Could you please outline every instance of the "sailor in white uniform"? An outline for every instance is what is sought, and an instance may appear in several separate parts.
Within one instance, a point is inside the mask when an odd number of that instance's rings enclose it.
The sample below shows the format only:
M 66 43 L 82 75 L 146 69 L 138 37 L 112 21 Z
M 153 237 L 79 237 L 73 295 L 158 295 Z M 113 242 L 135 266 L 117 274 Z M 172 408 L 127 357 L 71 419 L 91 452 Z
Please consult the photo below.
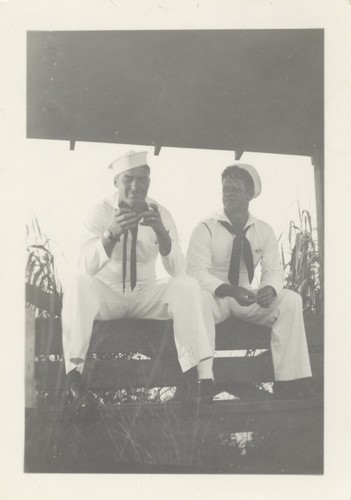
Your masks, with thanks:
M 213 355 L 209 340 L 210 336 L 204 320 L 204 307 L 202 291 L 196 279 L 186 275 L 186 261 L 179 244 L 177 230 L 173 219 L 168 210 L 147 196 L 150 182 L 150 169 L 147 164 L 146 153 L 130 151 L 109 165 L 114 177 L 115 192 L 93 208 L 85 223 L 84 232 L 79 258 L 80 272 L 64 292 L 62 319 L 64 353 L 67 376 L 69 400 L 78 408 L 90 407 L 93 403 L 82 381 L 83 368 L 89 346 L 94 320 L 109 320 L 123 318 L 173 319 L 173 327 L 179 362 L 183 372 L 189 373 L 197 370 L 199 380 L 204 382 L 213 379 L 210 359 Z M 165 270 L 173 277 L 166 283 L 157 283 L 155 265 L 160 254 Z
M 192 234 L 187 254 L 189 274 L 196 277 L 203 290 L 206 305 L 205 314 L 213 353 L 215 345 L 215 325 L 231 316 L 235 316 L 255 324 L 272 327 L 271 346 L 275 379 L 274 391 L 277 396 L 307 394 L 304 388 L 310 384 L 311 370 L 303 317 L 301 296 L 293 291 L 283 289 L 284 275 L 280 261 L 277 241 L 272 229 L 267 223 L 252 216 L 249 211 L 249 201 L 261 193 L 261 183 L 259 175 L 253 166 L 245 164 L 236 164 L 225 169 L 222 175 L 223 208 L 197 225 Z M 260 286 L 253 290 L 252 282 L 257 265 L 261 267 Z

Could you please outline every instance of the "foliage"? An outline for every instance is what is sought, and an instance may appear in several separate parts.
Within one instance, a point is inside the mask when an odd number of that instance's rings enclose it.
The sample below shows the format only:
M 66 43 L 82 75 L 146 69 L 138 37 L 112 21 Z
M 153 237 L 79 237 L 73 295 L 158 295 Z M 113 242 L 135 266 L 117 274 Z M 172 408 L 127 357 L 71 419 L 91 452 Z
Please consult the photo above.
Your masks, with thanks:
M 36 216 L 32 214 L 30 222 L 26 226 L 26 243 L 27 259 L 25 273 L 25 282 L 29 285 L 33 285 L 44 292 L 61 297 L 62 295 L 62 289 L 60 281 L 58 277 L 54 255 L 52 251 L 49 238 L 42 233 Z M 35 309 L 37 314 L 47 315 L 49 314 L 27 301 L 27 306 Z
M 322 309 L 322 285 L 321 280 L 322 266 L 318 250 L 318 242 L 316 232 L 313 228 L 310 213 L 306 210 L 301 211 L 299 206 L 299 225 L 296 225 L 295 221 L 290 221 L 288 236 L 287 238 L 280 237 L 282 261 L 286 276 L 286 287 L 297 292 L 302 296 L 304 311 L 315 314 L 320 313 Z

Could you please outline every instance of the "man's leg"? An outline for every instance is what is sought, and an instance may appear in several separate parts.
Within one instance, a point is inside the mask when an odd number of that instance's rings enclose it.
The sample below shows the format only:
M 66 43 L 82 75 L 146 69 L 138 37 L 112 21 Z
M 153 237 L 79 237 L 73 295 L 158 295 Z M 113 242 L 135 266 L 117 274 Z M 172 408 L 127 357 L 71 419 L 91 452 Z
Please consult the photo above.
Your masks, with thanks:
M 303 317 L 302 308 L 302 300 L 300 295 L 288 289 L 284 289 L 277 296 L 270 307 L 266 309 L 254 304 L 248 307 L 239 306 L 234 299 L 230 299 L 230 306 L 233 315 L 252 323 L 272 328 L 271 339 L 271 347 L 274 369 L 275 381 L 288 381 L 312 376 Z
M 66 372 L 66 397 L 72 411 L 82 418 L 90 418 L 92 408 L 97 407 L 97 402 L 89 393 L 82 377 L 83 368 L 89 346 L 94 319 L 116 319 L 126 315 L 123 295 L 115 292 L 97 278 L 87 275 L 82 275 L 74 278 L 65 291 L 64 295 L 62 317 L 63 343 Z
M 168 283 L 151 285 L 143 288 L 138 292 L 138 300 L 134 302 L 133 307 L 128 311 L 128 315 L 135 317 L 149 319 L 173 319 L 173 326 L 176 345 L 180 364 L 183 372 L 187 371 L 193 367 L 198 365 L 201 360 L 211 358 L 213 354 L 210 344 L 207 326 L 204 320 L 204 305 L 201 290 L 196 280 L 188 276 L 178 276 L 180 277 L 171 278 Z
M 89 346 L 93 325 L 95 319 L 107 320 L 112 319 L 117 319 L 125 316 L 126 312 L 126 304 L 127 298 L 124 298 L 122 294 L 114 291 L 108 286 L 100 280 L 90 275 L 80 275 L 75 277 L 64 292 L 62 316 L 63 344 L 65 363 L 67 373 L 73 369 L 77 368 L 80 373 L 82 373 L 86 356 Z
M 183 371 L 189 370 L 196 365 L 198 368 L 198 374 L 200 379 L 213 379 L 212 365 L 213 351 L 211 344 L 211 334 L 206 321 L 206 313 L 201 289 L 197 281 L 193 278 L 189 276 L 182 276 L 173 278 L 169 281 L 167 290 L 168 304 L 168 313 L 173 319 L 175 340 L 180 356 L 180 361 Z
M 138 298 L 129 314 L 135 317 L 155 319 L 173 319 L 173 327 L 179 362 L 182 370 L 192 382 L 194 369 L 196 366 L 199 380 L 208 380 L 213 384 L 212 360 L 213 352 L 210 341 L 210 336 L 206 322 L 202 292 L 197 281 L 193 278 L 188 276 L 179 276 L 169 280 L 168 284 L 157 284 L 144 288 L 138 292 Z
M 225 320 L 232 315 L 252 323 L 272 328 L 271 341 L 271 348 L 275 377 L 274 392 L 277 397 L 300 397 L 308 394 L 309 390 L 307 383 L 311 375 L 311 371 L 302 310 L 302 301 L 300 295 L 290 290 L 282 290 L 268 309 L 262 308 L 256 304 L 248 307 L 242 307 L 232 298 L 218 299 L 208 292 L 203 292 L 207 309 L 212 311 L 215 324 Z

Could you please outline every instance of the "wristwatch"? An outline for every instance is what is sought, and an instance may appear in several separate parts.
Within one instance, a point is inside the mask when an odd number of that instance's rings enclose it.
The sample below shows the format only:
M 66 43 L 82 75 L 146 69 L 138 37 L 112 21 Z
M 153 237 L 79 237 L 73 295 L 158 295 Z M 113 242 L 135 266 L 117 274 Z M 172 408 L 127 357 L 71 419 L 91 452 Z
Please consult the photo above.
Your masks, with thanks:
M 107 240 L 111 241 L 113 240 L 113 236 L 111 232 L 109 230 L 105 230 L 103 233 L 103 237 Z

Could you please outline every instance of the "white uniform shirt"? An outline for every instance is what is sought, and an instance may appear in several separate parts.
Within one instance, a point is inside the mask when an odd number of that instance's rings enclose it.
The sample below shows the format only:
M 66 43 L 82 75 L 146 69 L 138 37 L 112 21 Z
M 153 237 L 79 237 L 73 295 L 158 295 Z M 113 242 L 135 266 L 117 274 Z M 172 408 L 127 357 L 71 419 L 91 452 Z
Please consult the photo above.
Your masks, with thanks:
M 114 194 L 104 199 L 93 208 L 87 218 L 84 227 L 84 231 L 79 256 L 79 268 L 80 272 L 86 273 L 97 277 L 110 286 L 122 286 L 123 280 L 122 268 L 123 246 L 123 237 L 116 244 L 109 259 L 102 244 L 101 238 L 105 230 L 113 224 L 115 210 L 118 206 L 118 190 Z M 159 245 L 153 228 L 139 225 L 137 240 L 137 286 L 152 285 L 156 279 L 155 263 L 159 253 Z M 157 204 L 165 228 L 169 233 L 172 243 L 171 252 L 162 258 L 163 266 L 172 277 L 185 272 L 186 262 L 179 244 L 177 230 L 173 219 L 168 210 L 148 197 L 145 202 Z M 130 290 L 130 266 L 131 234 L 129 234 L 127 248 L 127 264 L 126 289 Z
M 220 224 L 220 220 L 230 222 L 223 210 L 214 214 L 197 225 L 192 234 L 189 245 L 187 256 L 189 274 L 196 277 L 203 289 L 208 290 L 213 293 L 220 285 L 229 283 L 228 276 L 234 236 Z M 254 267 L 261 265 L 261 282 L 260 287 L 271 285 L 278 294 L 284 286 L 284 275 L 279 256 L 277 240 L 271 227 L 266 223 L 249 214 L 248 220 L 245 227 L 249 226 L 246 236 L 251 245 Z M 246 266 L 241 256 L 239 286 L 251 288 L 249 281 Z

